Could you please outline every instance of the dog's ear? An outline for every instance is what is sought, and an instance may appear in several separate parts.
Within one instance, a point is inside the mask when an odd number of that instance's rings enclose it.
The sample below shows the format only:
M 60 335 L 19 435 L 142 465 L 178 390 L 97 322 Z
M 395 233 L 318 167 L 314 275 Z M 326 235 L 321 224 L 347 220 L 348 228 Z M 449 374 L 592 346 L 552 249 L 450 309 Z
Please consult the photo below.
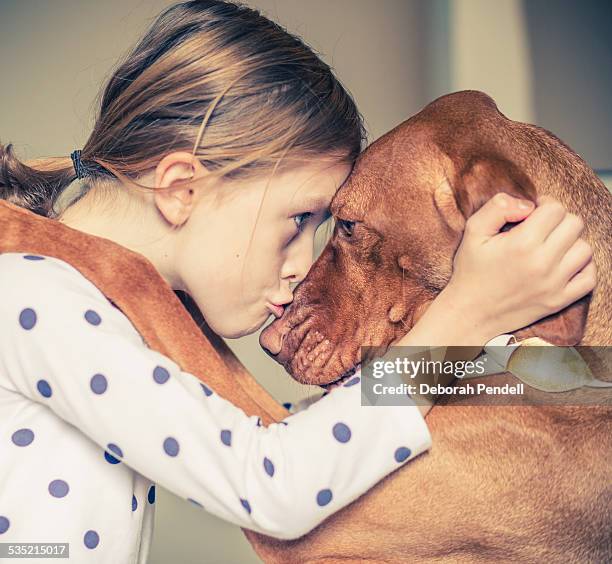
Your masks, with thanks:
M 536 191 L 530 180 L 508 161 L 494 158 L 480 158 L 471 160 L 460 170 L 456 170 L 452 176 L 444 178 L 434 192 L 434 201 L 437 208 L 444 220 L 450 228 L 458 232 L 462 232 L 465 226 L 465 221 L 492 197 L 499 192 L 504 192 L 514 196 L 535 201 L 536 197 Z
M 434 191 L 433 196 L 434 202 L 437 209 L 445 223 L 454 231 L 458 233 L 462 233 L 465 227 L 466 219 L 459 207 L 454 191 L 447 177 L 445 177 L 440 183 Z
M 573 346 L 578 344 L 582 340 L 583 336 L 591 298 L 591 294 L 589 294 L 557 313 L 546 317 L 537 322 L 518 331 L 514 332 L 516 339 L 521 340 L 530 337 L 539 337 L 554 345 L 561 346 Z
M 489 156 L 485 158 L 471 159 L 455 176 L 453 184 L 458 205 L 465 218 L 469 217 L 487 202 L 493 196 L 499 192 L 504 192 L 516 197 L 535 201 L 537 196 L 536 189 L 527 175 L 508 160 Z
M 499 192 L 504 192 L 520 198 L 536 201 L 536 188 L 526 174 L 511 162 L 500 158 L 479 158 L 470 160 L 464 167 L 449 178 L 444 178 L 434 192 L 434 202 L 445 223 L 457 233 L 462 233 L 468 218 L 493 196 Z M 571 346 L 580 342 L 583 336 L 590 300 L 587 296 L 560 311 L 516 332 L 517 337 L 537 336 L 555 345 L 564 346 Z M 507 224 L 503 230 L 510 229 L 511 225 Z

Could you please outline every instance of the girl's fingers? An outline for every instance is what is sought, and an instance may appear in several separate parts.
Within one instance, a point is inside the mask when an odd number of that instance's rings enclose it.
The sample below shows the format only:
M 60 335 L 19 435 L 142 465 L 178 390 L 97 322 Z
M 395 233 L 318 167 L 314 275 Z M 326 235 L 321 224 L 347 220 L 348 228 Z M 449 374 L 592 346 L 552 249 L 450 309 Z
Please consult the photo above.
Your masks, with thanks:
M 595 288 L 597 280 L 597 272 L 594 262 L 591 260 L 588 264 L 569 281 L 565 288 L 564 292 L 565 304 L 563 308 L 581 298 L 590 292 Z
M 552 258 L 561 260 L 564 254 L 568 252 L 577 241 L 584 228 L 584 223 L 580 217 L 574 214 L 568 213 L 557 227 L 549 234 L 544 243 L 544 247 Z
M 588 242 L 581 238 L 580 238 L 574 242 L 566 253 L 560 258 L 559 267 L 565 280 L 569 280 L 587 265 L 592 258 L 593 253 L 591 247 Z
M 528 245 L 535 246 L 543 242 L 550 234 L 563 220 L 566 214 L 566 210 L 562 204 L 549 196 L 540 196 L 538 199 L 538 207 L 531 213 L 527 219 L 508 232 L 507 238 L 521 238 Z
M 513 197 L 508 194 L 500 192 L 491 198 L 468 219 L 465 230 L 465 234 L 470 236 L 487 237 L 491 237 L 497 234 L 504 225 L 509 222 L 516 222 L 523 219 L 532 212 L 534 205 L 532 202 Z

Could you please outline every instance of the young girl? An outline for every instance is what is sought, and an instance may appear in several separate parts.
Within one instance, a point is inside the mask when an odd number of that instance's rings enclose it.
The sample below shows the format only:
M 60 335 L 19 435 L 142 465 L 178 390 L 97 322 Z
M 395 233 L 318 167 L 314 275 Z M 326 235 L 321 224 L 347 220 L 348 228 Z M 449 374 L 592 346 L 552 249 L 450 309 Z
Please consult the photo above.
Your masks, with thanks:
M 70 264 L 49 256 L 8 253 L 0 254 L 0 484 L 0 542 L 68 542 L 74 562 L 145 562 L 151 541 L 156 483 L 231 523 L 283 539 L 298 538 L 369 489 L 374 483 L 429 448 L 431 439 L 423 417 L 427 408 L 392 406 L 361 410 L 359 386 L 339 385 L 312 406 L 265 428 L 165 356 L 149 348 L 126 316 L 111 305 L 102 292 Z M 292 297 L 291 287 L 304 278 L 311 264 L 315 229 L 327 216 L 331 198 L 345 180 L 361 148 L 364 127 L 354 103 L 327 66 L 302 42 L 253 10 L 224 2 L 193 0 L 166 9 L 115 72 L 105 90 L 93 132 L 79 155 L 24 164 L 0 145 L 3 198 L 83 232 L 112 240 L 148 258 L 171 288 L 184 290 L 194 298 L 212 329 L 225 338 L 256 332 L 272 314 L 279 316 Z M 514 330 L 561 309 L 593 289 L 595 282 L 589 247 L 579 238 L 580 226 L 556 201 L 546 201 L 534 210 L 511 197 L 494 197 L 469 220 L 450 284 L 399 344 L 483 344 L 500 333 Z M 86 178 L 80 197 L 60 213 L 54 207 L 61 192 L 76 178 Z M 497 234 L 503 223 L 528 219 L 509 233 Z M 537 269 L 538 275 L 526 286 L 523 280 Z M 483 310 L 473 307 L 476 300 L 490 304 Z

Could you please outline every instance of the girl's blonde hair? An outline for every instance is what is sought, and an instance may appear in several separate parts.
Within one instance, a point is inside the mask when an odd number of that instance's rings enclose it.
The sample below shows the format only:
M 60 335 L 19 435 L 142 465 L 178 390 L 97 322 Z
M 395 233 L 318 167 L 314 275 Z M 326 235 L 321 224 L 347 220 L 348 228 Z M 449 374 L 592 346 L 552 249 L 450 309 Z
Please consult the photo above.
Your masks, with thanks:
M 290 153 L 303 158 L 327 156 L 331 159 L 352 164 L 361 150 L 365 135 L 363 121 L 352 98 L 325 63 L 301 40 L 255 10 L 237 3 L 209 0 L 192 0 L 174 4 L 163 11 L 115 71 L 103 91 L 93 131 L 82 149 L 81 160 L 87 172 L 89 186 L 113 177 L 137 189 L 154 190 L 135 181 L 138 176 L 154 168 L 165 153 L 176 151 L 190 151 L 213 175 L 236 178 L 274 170 L 284 156 Z M 46 217 L 57 217 L 54 205 L 61 193 L 76 177 L 71 157 L 43 158 L 22 162 L 14 156 L 11 144 L 0 145 L 0 197 Z

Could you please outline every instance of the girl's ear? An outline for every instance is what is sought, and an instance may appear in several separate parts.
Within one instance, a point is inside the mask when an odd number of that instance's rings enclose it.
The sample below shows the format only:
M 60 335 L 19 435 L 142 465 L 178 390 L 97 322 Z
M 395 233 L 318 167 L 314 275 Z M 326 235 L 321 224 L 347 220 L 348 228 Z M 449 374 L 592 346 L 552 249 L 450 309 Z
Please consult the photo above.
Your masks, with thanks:
M 185 223 L 193 211 L 196 201 L 195 191 L 192 183 L 181 185 L 179 183 L 191 180 L 195 181 L 209 173 L 207 169 L 190 153 L 181 151 L 168 154 L 158 163 L 155 173 L 155 185 L 154 200 L 161 214 L 172 225 L 179 226 Z

